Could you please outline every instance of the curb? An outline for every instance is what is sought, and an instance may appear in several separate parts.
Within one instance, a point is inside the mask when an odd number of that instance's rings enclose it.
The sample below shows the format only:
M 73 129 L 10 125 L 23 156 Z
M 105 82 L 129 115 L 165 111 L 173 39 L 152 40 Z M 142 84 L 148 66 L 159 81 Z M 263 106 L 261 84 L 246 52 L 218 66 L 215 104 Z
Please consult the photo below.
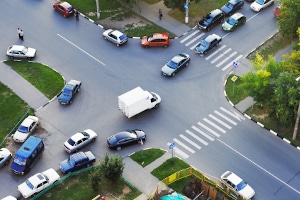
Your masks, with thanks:
M 246 114 L 241 111 L 231 102 L 226 93 L 225 88 L 227 81 L 228 77 L 234 72 L 232 71 L 230 71 L 225 78 L 224 85 L 224 95 L 226 99 L 232 106 L 232 107 L 242 114 L 244 116 L 252 121 L 261 127 L 269 131 L 269 132 L 283 140 L 285 142 L 293 146 L 299 150 L 300 150 L 300 147 L 295 144 L 291 141 L 283 137 L 276 132 L 268 128 L 263 124 L 255 120 L 250 116 Z

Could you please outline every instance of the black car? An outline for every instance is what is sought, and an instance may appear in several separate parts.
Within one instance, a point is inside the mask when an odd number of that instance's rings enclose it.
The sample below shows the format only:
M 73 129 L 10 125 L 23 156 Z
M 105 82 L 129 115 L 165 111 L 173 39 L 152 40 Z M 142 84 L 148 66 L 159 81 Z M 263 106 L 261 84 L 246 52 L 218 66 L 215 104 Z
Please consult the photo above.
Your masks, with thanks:
M 231 15 L 243 7 L 244 3 L 244 1 L 242 0 L 229 0 L 221 9 L 224 13 L 226 16 Z
M 188 66 L 190 62 L 190 56 L 188 54 L 184 53 L 181 53 L 175 56 L 164 65 L 161 70 L 163 75 L 166 76 L 174 76 L 177 72 L 183 68 Z
M 201 55 L 205 55 L 206 54 L 212 49 L 217 46 L 221 43 L 222 39 L 221 37 L 215 34 L 212 34 L 208 36 L 197 45 L 195 49 L 195 53 L 197 53 Z
M 107 141 L 108 146 L 113 149 L 119 150 L 124 146 L 130 145 L 132 144 L 141 143 L 145 141 L 146 139 L 146 135 L 143 130 L 137 129 L 132 129 L 134 130 L 129 130 L 120 132 L 113 135 L 108 138 Z
M 80 91 L 81 83 L 81 81 L 74 80 L 70 80 L 64 87 L 61 93 L 58 98 L 58 101 L 62 104 L 71 104 L 75 95 Z
M 208 31 L 212 30 L 210 29 L 212 28 L 218 24 L 222 23 L 224 20 L 224 14 L 220 9 L 216 9 L 212 11 L 205 16 L 203 16 L 203 19 L 199 21 L 198 26 L 201 29 Z

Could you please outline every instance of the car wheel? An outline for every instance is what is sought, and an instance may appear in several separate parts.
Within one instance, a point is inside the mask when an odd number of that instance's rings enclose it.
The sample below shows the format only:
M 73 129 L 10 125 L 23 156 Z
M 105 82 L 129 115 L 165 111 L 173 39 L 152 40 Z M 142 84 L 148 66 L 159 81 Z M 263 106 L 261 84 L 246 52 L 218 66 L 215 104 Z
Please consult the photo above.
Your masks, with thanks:
M 210 31 L 211 29 L 211 27 L 209 27 L 208 26 L 207 31 Z
M 90 164 L 87 164 L 86 168 L 87 166 L 87 168 L 91 166 Z
M 167 46 L 169 45 L 164 45 L 165 48 L 169 47 Z
M 203 52 L 204 55 L 208 54 L 207 53 L 207 51 Z
M 13 60 L 15 58 L 13 56 L 9 56 L 9 59 Z
M 76 91 L 79 93 L 80 92 L 80 88 Z
M 120 149 L 121 151 L 121 146 L 119 146 L 115 149 L 119 151 Z
M 96 138 L 94 138 L 93 137 L 92 142 L 95 142 Z
M 66 14 L 63 15 L 66 19 L 67 15 Z
M 69 104 L 72 104 L 72 100 L 70 100 Z
M 186 68 L 189 64 L 189 63 L 188 61 L 186 64 Z
M 4 165 L 6 165 L 10 162 L 9 161 L 10 160 L 5 161 Z
M 173 77 L 174 77 L 176 73 L 174 72 L 170 75 Z
M 117 44 L 118 48 L 120 45 L 118 42 Z
M 159 106 L 159 104 L 157 104 L 153 107 L 156 108 L 160 107 Z
M 145 45 L 145 48 L 149 48 L 148 44 L 146 47 Z

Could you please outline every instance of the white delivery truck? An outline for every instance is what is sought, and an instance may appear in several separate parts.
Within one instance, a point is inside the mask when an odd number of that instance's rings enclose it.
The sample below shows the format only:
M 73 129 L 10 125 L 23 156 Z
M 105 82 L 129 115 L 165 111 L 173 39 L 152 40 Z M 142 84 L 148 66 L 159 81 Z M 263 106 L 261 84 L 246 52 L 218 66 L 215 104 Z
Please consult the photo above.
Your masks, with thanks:
M 129 118 L 130 118 L 148 109 L 156 108 L 158 107 L 161 100 L 160 96 L 153 92 L 146 91 L 141 88 L 142 87 L 137 87 L 119 96 L 118 97 L 118 105 L 120 110 Z

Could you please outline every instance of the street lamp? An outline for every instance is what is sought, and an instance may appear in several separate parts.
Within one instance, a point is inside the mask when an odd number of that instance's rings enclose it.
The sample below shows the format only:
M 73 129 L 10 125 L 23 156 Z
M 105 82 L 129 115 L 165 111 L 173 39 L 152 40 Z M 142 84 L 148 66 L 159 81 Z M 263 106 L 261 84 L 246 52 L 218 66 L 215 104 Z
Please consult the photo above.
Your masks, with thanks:
M 300 100 L 299 102 L 298 109 L 296 119 L 294 130 L 292 139 L 295 140 L 297 136 L 299 122 L 300 114 Z M 299 81 L 300 80 L 300 76 L 296 78 L 296 81 Z

